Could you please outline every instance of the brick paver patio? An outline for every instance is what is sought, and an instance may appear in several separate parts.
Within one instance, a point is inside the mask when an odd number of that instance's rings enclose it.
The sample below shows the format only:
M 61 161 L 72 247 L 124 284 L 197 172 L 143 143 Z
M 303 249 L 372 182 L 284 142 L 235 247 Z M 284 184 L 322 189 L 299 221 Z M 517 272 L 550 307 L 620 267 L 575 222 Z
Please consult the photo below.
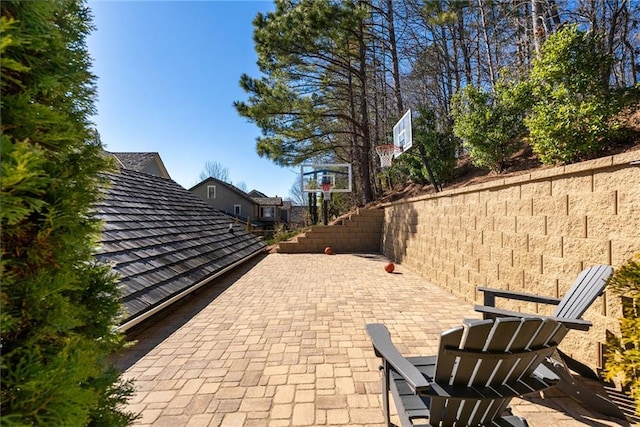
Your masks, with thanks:
M 384 272 L 387 259 L 376 255 L 271 254 L 254 260 L 186 300 L 161 319 L 155 319 L 152 325 L 134 332 L 131 337 L 138 342 L 119 361 L 127 376 L 135 379 L 137 391 L 128 408 L 142 414 L 137 426 L 173 426 L 383 426 L 378 368 L 379 364 L 364 329 L 365 323 L 382 322 L 390 329 L 393 339 L 405 355 L 434 354 L 441 331 L 460 324 L 463 318 L 477 318 L 470 305 L 398 265 L 394 274 Z M 545 399 L 535 396 L 513 402 L 514 413 L 527 417 L 530 425 L 546 427 L 576 425 L 610 426 L 627 424 L 590 413 L 567 397 L 558 395 Z

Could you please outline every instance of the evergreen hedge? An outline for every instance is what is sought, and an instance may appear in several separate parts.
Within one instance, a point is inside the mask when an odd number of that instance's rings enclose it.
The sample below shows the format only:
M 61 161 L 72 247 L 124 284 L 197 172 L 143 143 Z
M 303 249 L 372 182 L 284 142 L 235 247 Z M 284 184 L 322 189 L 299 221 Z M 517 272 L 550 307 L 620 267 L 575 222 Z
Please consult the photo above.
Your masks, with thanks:
M 108 357 L 123 345 L 123 338 L 115 329 L 121 309 L 115 278 L 109 269 L 94 262 L 93 251 L 99 239 L 100 223 L 91 215 L 105 182 L 98 178 L 111 167 L 90 120 L 95 111 L 96 79 L 91 73 L 85 38 L 92 29 L 90 11 L 81 0 L 22 1 L 2 0 L 1 7 L 1 93 L 2 123 L 0 139 L 1 159 L 1 202 L 0 318 L 2 351 L 0 367 L 2 392 L 0 396 L 2 425 L 45 425 L 50 426 L 127 425 L 136 417 L 121 407 L 132 392 L 132 383 L 120 380 L 120 374 L 108 363 Z

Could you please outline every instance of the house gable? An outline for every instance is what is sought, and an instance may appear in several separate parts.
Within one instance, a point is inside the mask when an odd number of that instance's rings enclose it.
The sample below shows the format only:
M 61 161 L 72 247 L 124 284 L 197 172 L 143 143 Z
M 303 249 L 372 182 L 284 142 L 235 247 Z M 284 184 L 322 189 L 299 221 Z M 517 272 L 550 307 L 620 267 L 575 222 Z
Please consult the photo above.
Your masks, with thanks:
M 239 218 L 245 222 L 247 218 L 254 222 L 256 219 L 254 212 L 254 202 L 245 192 L 230 184 L 215 178 L 209 177 L 188 190 L 193 194 L 198 197 L 209 205 L 221 211 Z
M 112 152 L 111 154 L 116 160 L 119 166 L 123 168 L 162 177 L 166 179 L 171 179 L 167 170 L 160 156 L 157 152 Z

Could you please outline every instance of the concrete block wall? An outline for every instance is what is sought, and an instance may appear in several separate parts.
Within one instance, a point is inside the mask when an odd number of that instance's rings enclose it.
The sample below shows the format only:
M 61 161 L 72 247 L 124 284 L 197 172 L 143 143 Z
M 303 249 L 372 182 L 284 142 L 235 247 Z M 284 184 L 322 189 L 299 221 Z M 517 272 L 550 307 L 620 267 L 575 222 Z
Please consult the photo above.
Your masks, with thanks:
M 277 249 L 277 253 L 322 253 L 327 246 L 331 247 L 335 253 L 354 253 L 358 252 L 369 253 L 380 253 L 382 226 L 385 214 L 383 209 L 360 209 L 338 224 L 326 226 L 321 225 L 312 227 L 290 241 L 280 242 Z
M 482 295 L 476 292 L 476 286 L 488 286 L 559 297 L 563 296 L 580 271 L 590 265 L 602 263 L 616 267 L 640 250 L 640 166 L 631 163 L 640 160 L 640 150 L 576 164 L 539 170 L 529 173 L 385 205 L 385 217 L 382 241 L 382 254 L 418 272 L 428 280 L 473 303 L 481 303 Z M 595 324 L 589 333 L 571 332 L 562 345 L 562 349 L 593 368 L 599 367 L 602 360 L 602 348 L 607 330 L 619 332 L 617 318 L 621 317 L 621 305 L 618 296 L 606 293 L 583 316 Z M 550 313 L 554 309 L 527 303 L 509 303 L 498 299 L 500 306 L 531 313 Z

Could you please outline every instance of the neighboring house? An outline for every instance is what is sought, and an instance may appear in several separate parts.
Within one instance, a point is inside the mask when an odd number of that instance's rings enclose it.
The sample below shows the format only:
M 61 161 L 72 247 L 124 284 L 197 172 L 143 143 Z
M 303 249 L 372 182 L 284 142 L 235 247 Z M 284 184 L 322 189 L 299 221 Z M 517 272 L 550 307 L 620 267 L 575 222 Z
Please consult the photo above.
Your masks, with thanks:
M 111 265 L 120 278 L 119 284 L 126 314 L 120 328 L 126 330 L 175 301 L 262 252 L 267 244 L 246 230 L 242 225 L 234 225 L 235 219 L 213 208 L 173 181 L 156 176 L 122 168 L 118 173 L 108 174 L 112 184 L 105 192 L 105 197 L 97 207 L 97 215 L 104 223 L 101 244 L 96 254 L 98 261 Z
M 252 199 L 256 207 L 258 220 L 263 222 L 272 223 L 287 222 L 287 218 L 282 217 L 283 211 L 283 200 L 279 197 L 254 197 Z
M 240 219 L 244 220 L 248 219 L 254 223 L 257 219 L 254 210 L 254 202 L 245 192 L 230 184 L 215 178 L 209 177 L 188 190 L 209 205 L 221 211 Z
M 292 205 L 290 210 L 289 219 L 290 228 L 292 229 L 305 227 L 311 225 L 309 210 L 309 206 L 302 206 Z
M 261 192 L 257 190 L 253 189 L 248 194 L 249 197 L 254 198 L 264 198 L 268 197 L 268 196 Z
M 249 220 L 256 229 L 270 229 L 277 223 L 283 222 L 283 202 L 281 197 L 268 197 L 258 191 L 252 190 L 249 194 L 230 184 L 215 178 L 209 177 L 188 190 L 210 205 L 217 209 L 240 219 L 245 222 Z M 284 221 L 288 218 L 285 214 Z
M 171 179 L 163 162 L 157 152 L 109 152 L 116 160 L 118 166 L 127 169 L 145 173 L 161 177 L 167 179 Z
M 281 212 L 280 217 L 281 221 L 286 224 L 290 224 L 291 222 L 291 213 L 293 205 L 291 201 L 283 201 L 282 204 Z

